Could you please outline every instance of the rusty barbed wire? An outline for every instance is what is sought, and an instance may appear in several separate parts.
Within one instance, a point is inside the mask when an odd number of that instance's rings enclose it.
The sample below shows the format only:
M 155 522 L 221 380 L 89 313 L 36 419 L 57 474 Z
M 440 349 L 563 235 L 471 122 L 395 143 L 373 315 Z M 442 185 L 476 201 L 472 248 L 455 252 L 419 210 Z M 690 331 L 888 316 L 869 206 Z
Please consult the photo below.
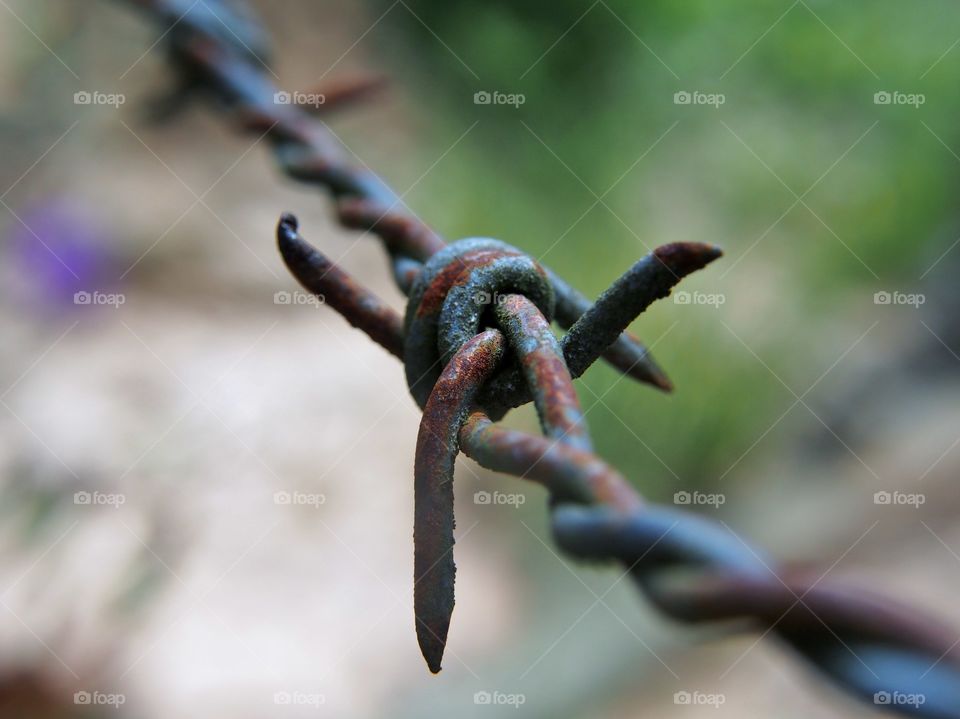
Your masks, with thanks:
M 649 599 L 668 616 L 687 623 L 727 621 L 779 637 L 819 670 L 860 699 L 916 716 L 960 718 L 960 653 L 955 631 L 900 603 L 813 573 L 781 567 L 718 523 L 685 511 L 646 503 L 629 482 L 594 453 L 572 382 L 601 356 L 626 375 L 668 391 L 671 385 L 640 342 L 624 330 L 653 301 L 668 295 L 676 282 L 721 256 L 717 247 L 683 242 L 659 247 L 632 267 L 593 303 L 522 251 L 494 239 L 472 238 L 448 244 L 422 221 L 398 207 L 402 201 L 377 176 L 350 163 L 325 125 L 307 108 L 281 102 L 263 64 L 267 44 L 256 22 L 229 0 L 125 0 L 151 14 L 168 34 L 164 40 L 179 77 L 175 101 L 202 91 L 213 95 L 244 130 L 267 137 L 281 167 L 291 178 L 329 190 L 341 225 L 378 235 L 391 261 L 395 283 L 409 297 L 404 318 L 303 239 L 294 215 L 283 214 L 277 229 L 279 251 L 295 278 L 404 363 L 409 391 L 423 410 L 415 459 L 414 597 L 417 639 L 431 672 L 439 672 L 454 604 L 453 467 L 460 450 L 486 468 L 537 482 L 549 490 L 552 534 L 563 551 L 580 560 L 620 561 Z M 531 401 L 535 404 L 544 436 L 507 429 L 495 423 L 511 408 Z M 341 85 L 332 96 L 349 100 L 367 92 L 375 82 Z M 568 331 L 560 341 L 552 331 L 551 320 Z

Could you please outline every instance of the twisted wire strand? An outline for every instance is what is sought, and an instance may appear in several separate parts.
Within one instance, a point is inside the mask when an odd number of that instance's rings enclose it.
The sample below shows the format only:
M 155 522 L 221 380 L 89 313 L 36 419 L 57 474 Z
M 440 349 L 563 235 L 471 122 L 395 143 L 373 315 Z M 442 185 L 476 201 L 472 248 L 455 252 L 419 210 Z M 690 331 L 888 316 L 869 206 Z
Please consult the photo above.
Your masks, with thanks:
M 952 630 L 896 602 L 835 581 L 779 567 L 720 524 L 685 511 L 648 504 L 620 474 L 595 455 L 571 381 L 601 356 L 626 375 L 666 390 L 671 385 L 644 348 L 624 328 L 652 302 L 667 295 L 679 279 L 716 259 L 720 251 L 706 244 L 664 245 L 637 263 L 592 304 L 555 274 L 516 249 L 496 240 L 474 239 L 448 244 L 418 218 L 396 209 L 401 200 L 373 173 L 350 166 L 326 127 L 303 108 L 275 103 L 275 87 L 263 73 L 260 28 L 226 0 L 206 0 L 204 13 L 195 13 L 181 0 L 126 0 L 175 28 L 166 42 L 179 75 L 178 94 L 211 91 L 248 131 L 267 134 L 282 169 L 295 179 L 327 188 L 334 198 L 337 217 L 344 226 L 377 234 L 391 259 L 396 283 L 410 298 L 403 318 L 302 238 L 293 215 L 282 216 L 278 228 L 278 247 L 290 271 L 310 291 L 321 295 L 350 322 L 404 362 L 410 391 L 424 410 L 418 436 L 415 469 L 415 608 L 417 637 L 430 670 L 439 672 L 454 603 L 453 524 L 453 465 L 460 450 L 488 469 L 535 481 L 549 490 L 553 538 L 564 551 L 581 560 L 620 561 L 650 599 L 671 618 L 690 623 L 726 621 L 773 633 L 852 694 L 902 712 L 927 717 L 960 717 L 960 654 Z M 534 401 L 544 437 L 504 428 L 495 423 L 510 408 Z M 333 94 L 347 102 L 363 90 L 346 87 Z M 895 693 L 923 698 L 911 704 L 890 702 Z M 558 341 L 549 326 L 554 318 L 568 333 Z

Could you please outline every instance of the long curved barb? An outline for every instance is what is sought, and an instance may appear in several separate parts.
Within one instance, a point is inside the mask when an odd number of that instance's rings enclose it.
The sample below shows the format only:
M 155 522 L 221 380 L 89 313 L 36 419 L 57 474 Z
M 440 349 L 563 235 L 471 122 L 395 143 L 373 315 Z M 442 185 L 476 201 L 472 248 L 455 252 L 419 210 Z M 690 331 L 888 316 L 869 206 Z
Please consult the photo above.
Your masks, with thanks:
M 572 381 L 601 357 L 630 377 L 668 391 L 670 384 L 640 343 L 624 330 L 650 303 L 667 295 L 679 280 L 721 256 L 712 245 L 681 243 L 662 246 L 638 261 L 593 304 L 519 249 L 496 240 L 475 238 L 448 244 L 420 220 L 402 210 L 399 199 L 376 175 L 352 165 L 314 111 L 281 101 L 261 62 L 265 45 L 256 23 L 226 0 L 208 0 L 192 6 L 185 0 L 126 0 L 151 14 L 169 32 L 166 40 L 179 80 L 176 100 L 201 91 L 214 96 L 243 130 L 267 135 L 281 168 L 292 178 L 327 189 L 333 197 L 337 217 L 344 226 L 378 235 L 390 259 L 397 286 L 410 298 L 403 318 L 303 239 L 294 215 L 282 215 L 277 232 L 280 253 L 296 279 L 404 363 L 410 392 L 424 411 L 418 436 L 415 467 L 415 627 L 420 647 L 431 671 L 439 672 L 454 604 L 453 473 L 455 456 L 461 451 L 486 468 L 537 482 L 549 491 L 552 530 L 559 547 L 578 559 L 622 562 L 648 598 L 672 619 L 693 623 L 739 620 L 735 625 L 774 634 L 853 695 L 902 713 L 925 717 L 960 718 L 960 653 L 952 630 L 900 603 L 809 573 L 784 569 L 717 523 L 688 512 L 646 503 L 629 482 L 594 454 Z M 495 422 L 510 409 L 530 401 L 535 403 L 544 436 L 506 429 Z M 368 91 L 368 84 L 339 87 L 332 97 L 351 99 Z M 569 331 L 559 340 L 550 327 L 552 320 Z

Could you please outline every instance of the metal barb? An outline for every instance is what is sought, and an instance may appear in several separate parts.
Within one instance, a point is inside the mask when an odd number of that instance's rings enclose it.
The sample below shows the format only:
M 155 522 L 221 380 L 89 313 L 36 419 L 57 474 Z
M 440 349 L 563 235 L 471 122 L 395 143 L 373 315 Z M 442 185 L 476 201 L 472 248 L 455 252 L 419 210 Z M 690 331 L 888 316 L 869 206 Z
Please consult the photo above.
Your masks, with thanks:
M 352 166 L 325 127 L 307 108 L 275 103 L 275 87 L 263 71 L 259 28 L 245 14 L 230 12 L 230 0 L 214 0 L 221 23 L 212 23 L 209 12 L 187 8 L 183 0 L 126 0 L 167 26 L 175 19 L 176 30 L 166 40 L 182 86 L 193 96 L 203 89 L 217 98 L 244 130 L 268 135 L 281 168 L 292 178 L 326 188 L 334 199 L 336 216 L 345 227 L 377 234 L 392 262 L 394 279 L 410 300 L 403 318 L 302 239 L 293 215 L 281 217 L 277 239 L 284 260 L 298 281 L 405 363 L 410 391 L 424 411 L 418 436 L 415 467 L 415 605 L 417 638 L 430 671 L 439 672 L 454 604 L 453 471 L 460 450 L 482 466 L 539 483 L 549 491 L 552 532 L 561 549 L 580 560 L 621 562 L 651 601 L 671 618 L 691 623 L 734 619 L 763 633 L 772 632 L 853 695 L 874 704 L 878 693 L 923 695 L 923 703 L 887 705 L 892 710 L 924 717 L 960 719 L 960 648 L 952 639 L 957 634 L 913 609 L 843 584 L 780 567 L 717 522 L 685 511 L 647 504 L 628 481 L 594 454 L 572 382 L 600 356 L 628 376 L 668 391 L 671 383 L 625 327 L 654 301 L 667 295 L 676 282 L 720 256 L 718 248 L 701 244 L 666 244 L 638 262 L 593 303 L 520 250 L 493 239 L 471 239 L 449 244 L 420 220 L 399 210 L 400 198 L 372 173 Z M 506 429 L 495 422 L 511 408 L 533 400 L 545 436 Z M 341 85 L 330 94 L 346 103 L 370 92 L 374 83 L 360 82 L 354 89 Z M 558 341 L 548 326 L 553 318 L 568 333 Z

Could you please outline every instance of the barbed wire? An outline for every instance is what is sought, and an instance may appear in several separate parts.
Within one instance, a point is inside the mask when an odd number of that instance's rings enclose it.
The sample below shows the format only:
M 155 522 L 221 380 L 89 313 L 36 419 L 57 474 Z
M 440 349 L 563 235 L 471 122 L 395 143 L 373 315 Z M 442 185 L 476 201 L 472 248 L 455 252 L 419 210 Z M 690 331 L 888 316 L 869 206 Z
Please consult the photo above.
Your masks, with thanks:
M 960 652 L 957 632 L 903 604 L 812 572 L 781 567 L 720 523 L 686 511 L 645 502 L 629 482 L 595 454 L 572 382 L 600 357 L 628 376 L 669 392 L 671 384 L 644 347 L 625 328 L 655 300 L 665 297 L 682 278 L 720 257 L 718 248 L 694 242 L 663 245 L 635 264 L 593 303 L 527 254 L 496 239 L 474 238 L 449 243 L 401 205 L 402 200 L 371 171 L 352 164 L 317 113 L 365 95 L 380 83 L 365 79 L 335 88 L 317 108 L 300 107 L 272 83 L 264 65 L 268 44 L 255 19 L 230 0 L 125 0 L 150 14 L 167 34 L 164 40 L 179 80 L 169 106 L 200 92 L 211 94 L 244 131 L 266 136 L 283 171 L 293 179 L 327 189 L 342 226 L 378 235 L 390 259 L 396 285 L 409 297 L 404 318 L 302 238 L 295 216 L 283 214 L 276 233 L 282 258 L 299 282 L 403 362 L 410 391 L 423 411 L 415 453 L 414 604 L 417 640 L 431 672 L 440 670 L 454 604 L 453 474 L 455 457 L 461 451 L 485 468 L 537 482 L 549 491 L 551 528 L 558 546 L 578 560 L 619 561 L 657 608 L 676 620 L 691 623 L 726 621 L 737 628 L 774 634 L 854 696 L 887 708 L 922 717 L 960 718 Z M 508 410 L 531 401 L 535 404 L 544 436 L 508 429 L 496 423 Z M 567 331 L 560 341 L 551 328 L 551 321 Z

